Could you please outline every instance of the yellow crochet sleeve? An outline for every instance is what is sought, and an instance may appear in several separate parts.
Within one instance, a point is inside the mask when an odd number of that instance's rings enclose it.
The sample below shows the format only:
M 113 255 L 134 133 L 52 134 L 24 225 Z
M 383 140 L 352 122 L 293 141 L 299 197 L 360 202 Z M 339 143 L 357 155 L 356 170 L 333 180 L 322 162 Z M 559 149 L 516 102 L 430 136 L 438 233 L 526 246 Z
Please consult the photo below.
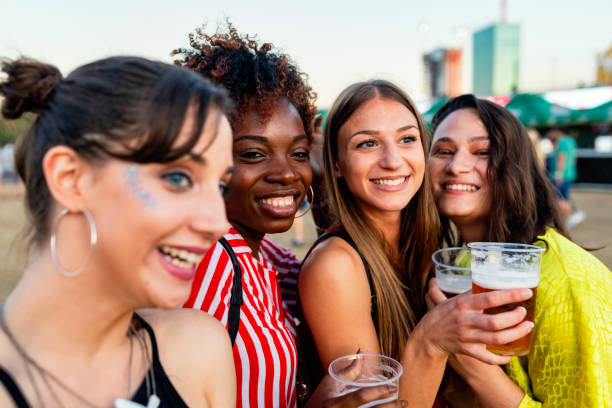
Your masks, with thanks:
M 612 272 L 593 256 L 552 229 L 548 229 L 545 235 L 540 238 L 549 245 L 542 259 L 540 281 L 537 292 L 531 352 L 525 357 L 514 357 L 505 368 L 507 374 L 526 394 L 519 407 L 551 407 L 612 408 Z

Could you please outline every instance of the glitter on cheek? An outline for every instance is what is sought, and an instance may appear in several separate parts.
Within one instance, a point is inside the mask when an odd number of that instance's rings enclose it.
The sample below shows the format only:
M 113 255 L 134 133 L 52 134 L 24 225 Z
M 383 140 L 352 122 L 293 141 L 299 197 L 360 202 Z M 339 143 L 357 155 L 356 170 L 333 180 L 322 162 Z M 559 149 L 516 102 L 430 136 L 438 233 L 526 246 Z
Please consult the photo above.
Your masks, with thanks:
M 144 190 L 141 186 L 142 182 L 138 176 L 137 171 L 137 164 L 132 164 L 125 170 L 124 174 L 126 178 L 124 184 L 132 193 L 136 197 L 141 201 L 145 209 L 151 209 L 157 207 L 157 201 L 153 198 L 151 194 Z

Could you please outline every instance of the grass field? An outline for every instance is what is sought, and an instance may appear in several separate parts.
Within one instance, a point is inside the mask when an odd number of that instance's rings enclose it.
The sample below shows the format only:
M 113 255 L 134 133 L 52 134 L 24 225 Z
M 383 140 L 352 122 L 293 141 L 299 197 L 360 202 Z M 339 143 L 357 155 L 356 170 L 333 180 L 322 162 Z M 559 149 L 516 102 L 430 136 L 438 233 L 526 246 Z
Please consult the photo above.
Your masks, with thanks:
M 23 239 L 19 239 L 19 232 L 23 230 L 26 224 L 26 218 L 23 210 L 21 197 L 15 197 L 12 192 L 3 194 L 0 190 L 0 300 L 4 298 L 12 289 L 16 283 L 26 263 L 26 244 Z M 590 248 L 605 246 L 605 248 L 592 252 L 612 270 L 612 192 L 575 191 L 573 195 L 576 204 L 587 213 L 587 219 L 571 231 L 572 237 L 578 243 Z M 303 257 L 309 246 L 315 240 L 315 233 L 310 215 L 308 213 L 304 218 L 305 245 L 296 248 L 291 246 L 292 230 L 282 234 L 273 235 L 273 238 L 283 246 L 293 249 L 298 256 Z

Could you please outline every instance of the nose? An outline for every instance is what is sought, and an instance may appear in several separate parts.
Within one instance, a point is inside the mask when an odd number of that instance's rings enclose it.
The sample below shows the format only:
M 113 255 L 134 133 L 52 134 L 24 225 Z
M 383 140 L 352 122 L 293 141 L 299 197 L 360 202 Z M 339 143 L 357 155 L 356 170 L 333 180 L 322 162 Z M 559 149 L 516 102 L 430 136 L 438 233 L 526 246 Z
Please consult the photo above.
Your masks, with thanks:
M 399 147 L 394 143 L 386 143 L 382 151 L 382 156 L 378 164 L 383 168 L 392 170 L 398 168 L 402 165 L 403 161 Z
M 446 166 L 447 173 L 456 175 L 466 173 L 470 171 L 473 167 L 474 163 L 474 158 L 469 153 L 462 150 L 459 150 L 453 154 Z
M 299 177 L 297 171 L 293 168 L 289 162 L 288 158 L 284 157 L 277 157 L 270 165 L 270 170 L 266 177 L 266 181 L 273 183 L 290 184 L 296 181 Z
M 197 206 L 190 224 L 191 229 L 204 237 L 208 241 L 212 242 L 216 241 L 229 230 L 230 225 L 226 215 L 225 203 L 222 194 L 216 189 L 215 193 L 207 195 L 206 199 L 196 204 Z

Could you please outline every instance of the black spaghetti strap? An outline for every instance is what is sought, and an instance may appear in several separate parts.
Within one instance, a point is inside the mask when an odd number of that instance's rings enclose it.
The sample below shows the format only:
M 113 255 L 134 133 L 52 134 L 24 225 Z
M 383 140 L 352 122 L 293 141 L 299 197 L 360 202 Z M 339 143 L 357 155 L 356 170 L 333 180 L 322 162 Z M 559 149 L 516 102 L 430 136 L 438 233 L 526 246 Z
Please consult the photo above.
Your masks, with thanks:
M 363 263 L 370 289 L 371 295 L 371 299 L 372 315 L 376 323 L 376 318 L 377 302 L 374 285 L 369 266 L 367 262 L 356 244 L 347 232 L 342 229 L 333 229 L 327 231 L 318 238 L 312 246 L 304 258 L 305 259 L 309 256 L 311 251 L 321 242 L 332 237 L 337 237 L 342 239 L 348 243 L 359 255 Z
M 8 372 L 7 372 L 0 366 L 0 381 L 4 386 L 7 391 L 13 400 L 17 408 L 31 408 L 21 391 Z
M 161 364 L 159 358 L 158 349 L 156 339 L 154 332 L 152 328 L 142 317 L 135 313 L 133 314 L 134 318 L 139 324 L 142 327 L 146 330 L 149 336 L 151 342 L 152 350 L 153 364 L 157 366 Z
M 229 257 L 232 262 L 234 274 L 233 281 L 232 290 L 229 304 L 228 317 L 228 332 L 230 336 L 232 346 L 234 345 L 238 332 L 240 317 L 240 308 L 243 303 L 242 278 L 241 280 L 242 270 L 234 252 L 230 244 L 225 238 L 221 238 L 218 242 L 223 246 Z

